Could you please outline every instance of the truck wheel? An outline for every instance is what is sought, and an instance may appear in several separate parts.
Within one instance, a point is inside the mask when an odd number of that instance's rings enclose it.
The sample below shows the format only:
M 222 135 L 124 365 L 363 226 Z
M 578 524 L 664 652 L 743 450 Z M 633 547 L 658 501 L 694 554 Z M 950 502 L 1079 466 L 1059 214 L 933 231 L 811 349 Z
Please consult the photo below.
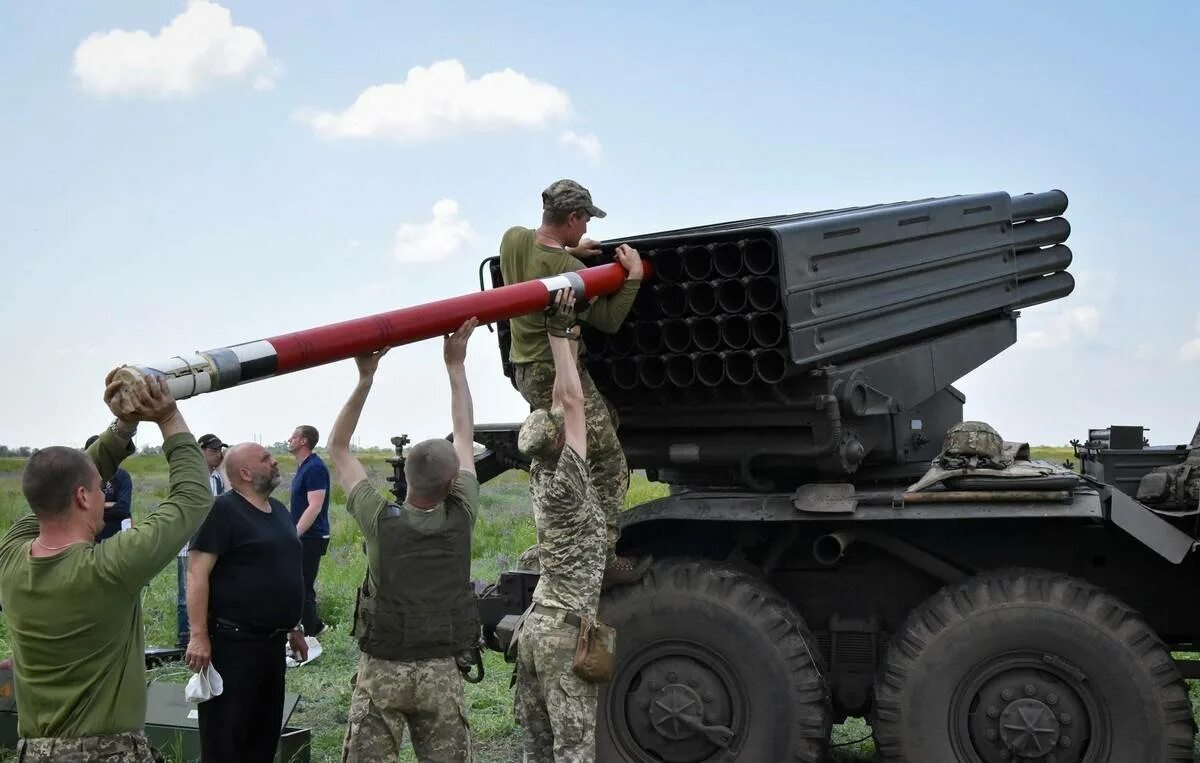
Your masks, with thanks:
M 816 663 L 815 642 L 798 613 L 765 582 L 745 573 L 703 561 L 666 560 L 655 564 L 638 584 L 613 588 L 601 601 L 600 618 L 617 629 L 617 659 L 614 679 L 600 691 L 596 760 L 641 763 L 714 763 L 731 760 L 809 762 L 824 761 L 832 722 L 828 689 Z
M 915 610 L 890 643 L 886 662 L 876 680 L 872 725 L 880 760 L 919 763 L 931 761 L 1082 763 L 1137 761 L 1192 761 L 1194 725 L 1186 686 L 1166 647 L 1136 612 L 1091 583 L 1046 571 L 1010 570 L 984 574 L 941 590 Z

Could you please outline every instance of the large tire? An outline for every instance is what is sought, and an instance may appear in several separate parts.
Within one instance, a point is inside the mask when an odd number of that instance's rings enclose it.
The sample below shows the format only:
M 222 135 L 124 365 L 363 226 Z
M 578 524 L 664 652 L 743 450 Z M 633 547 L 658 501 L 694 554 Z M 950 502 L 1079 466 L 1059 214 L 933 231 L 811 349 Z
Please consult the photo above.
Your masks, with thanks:
M 1038 761 L 1045 763 L 1129 763 L 1136 761 L 1192 761 L 1194 725 L 1186 686 L 1166 647 L 1136 612 L 1089 582 L 1038 570 L 1009 570 L 985 574 L 942 589 L 913 612 L 892 642 L 875 686 L 873 729 L 880 760 L 906 763 Z
M 617 628 L 617 661 L 614 679 L 600 693 L 596 760 L 641 763 L 716 763 L 720 761 L 746 761 L 750 763 L 815 763 L 825 760 L 832 719 L 828 689 L 816 663 L 815 642 L 798 613 L 765 582 L 746 573 L 704 561 L 667 560 L 655 564 L 639 583 L 610 590 L 601 601 L 600 617 Z M 730 730 L 725 746 L 687 721 L 687 717 Z

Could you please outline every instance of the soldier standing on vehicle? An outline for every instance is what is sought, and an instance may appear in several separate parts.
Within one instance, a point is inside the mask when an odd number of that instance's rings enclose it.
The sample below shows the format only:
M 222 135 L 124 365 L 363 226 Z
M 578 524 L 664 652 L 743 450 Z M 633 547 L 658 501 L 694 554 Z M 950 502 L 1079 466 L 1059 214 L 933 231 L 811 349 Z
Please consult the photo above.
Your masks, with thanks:
M 531 458 L 530 482 L 539 547 L 540 578 L 533 596 L 533 605 L 517 635 L 516 716 L 523 729 L 525 763 L 575 763 L 595 761 L 595 723 L 597 686 L 576 675 L 573 664 L 581 629 L 593 625 L 598 608 L 607 543 L 605 518 L 588 467 L 587 401 L 577 370 L 578 326 L 571 328 L 574 298 L 567 289 L 556 295 L 557 314 L 548 322 L 547 336 L 554 360 L 554 375 L 550 406 L 533 411 L 520 429 L 518 444 L 523 454 Z
M 407 723 L 416 755 L 421 762 L 468 763 L 473 755 L 463 696 L 463 682 L 456 658 L 477 648 L 480 628 L 475 599 L 470 585 L 471 537 L 479 501 L 479 484 L 475 475 L 473 407 L 464 367 L 467 343 L 478 322 L 473 317 L 444 339 L 444 358 L 450 382 L 453 444 L 444 439 L 425 440 L 412 447 L 405 461 L 406 493 L 402 506 L 391 503 L 368 481 L 365 469 L 349 450 L 350 443 L 384 351 L 356 358 L 360 380 L 332 426 L 328 447 L 337 477 L 347 496 L 347 510 L 363 532 L 369 569 L 356 605 L 354 632 L 361 650 L 343 750 L 343 763 L 370 763 L 396 760 Z
M 500 263 L 504 281 L 509 284 L 558 275 L 587 267 L 579 258 L 599 255 L 599 243 L 583 237 L 590 219 L 606 217 L 606 213 L 594 205 L 589 191 L 573 180 L 563 179 L 555 182 L 542 192 L 543 213 L 541 226 L 535 230 L 515 226 L 504 233 L 500 247 Z M 636 559 L 614 555 L 619 533 L 616 518 L 623 505 L 628 486 L 628 466 L 617 436 L 611 407 L 597 389 L 585 367 L 578 366 L 578 375 L 585 398 L 588 445 L 588 464 L 607 526 L 606 585 L 630 583 L 640 578 L 652 561 L 649 557 Z M 509 359 L 514 365 L 514 382 L 532 410 L 551 408 L 551 392 L 556 375 L 541 313 L 512 319 Z M 637 250 L 623 244 L 616 249 L 616 257 L 628 273 L 622 288 L 612 296 L 596 298 L 579 316 L 600 331 L 615 333 L 627 315 L 641 285 L 643 266 Z

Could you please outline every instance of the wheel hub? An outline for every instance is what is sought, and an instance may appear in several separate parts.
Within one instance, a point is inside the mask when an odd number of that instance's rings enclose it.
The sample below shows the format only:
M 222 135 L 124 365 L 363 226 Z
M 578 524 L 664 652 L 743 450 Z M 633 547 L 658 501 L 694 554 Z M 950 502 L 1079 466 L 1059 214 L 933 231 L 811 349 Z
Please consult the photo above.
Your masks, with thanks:
M 665 763 L 702 763 L 727 750 L 737 735 L 738 722 L 744 702 L 739 685 L 733 675 L 726 675 L 719 662 L 704 655 L 690 653 L 695 650 L 681 644 L 670 645 L 662 644 L 637 660 L 627 681 L 617 679 L 625 687 L 622 718 L 629 740 L 636 746 L 629 751 L 633 760 L 661 761 Z M 622 687 L 615 685 L 611 691 L 620 691 Z
M 1004 655 L 985 661 L 958 686 L 952 706 L 955 745 L 959 759 L 978 759 L 985 763 L 1093 763 L 1098 753 L 1092 737 L 1104 733 L 1105 723 L 1085 676 L 1064 661 L 1044 655 Z
M 1054 750 L 1059 738 L 1059 722 L 1052 710 L 1044 703 L 1035 699 L 1025 698 L 1014 701 L 1002 711 L 998 720 L 999 728 L 999 736 L 1008 749 L 1018 756 L 1026 758 L 1041 757 Z
M 652 727 L 662 736 L 676 741 L 688 738 L 696 734 L 694 721 L 703 721 L 703 714 L 700 696 L 691 688 L 685 684 L 675 683 L 664 687 L 652 701 L 649 710 L 649 716 Z

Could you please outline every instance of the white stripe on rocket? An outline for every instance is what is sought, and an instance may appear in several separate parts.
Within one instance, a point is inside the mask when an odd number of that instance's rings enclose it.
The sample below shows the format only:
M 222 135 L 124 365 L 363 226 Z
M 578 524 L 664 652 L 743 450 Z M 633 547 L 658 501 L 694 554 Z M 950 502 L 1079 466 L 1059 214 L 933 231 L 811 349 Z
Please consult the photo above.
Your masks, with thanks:
M 573 288 L 570 280 L 564 275 L 558 275 L 556 276 L 539 279 L 547 289 L 548 293 L 552 294 L 557 291 L 563 289 L 568 289 Z
M 277 350 L 266 340 L 258 340 L 229 348 L 235 355 L 240 363 L 244 363 L 270 357 L 277 357 Z

